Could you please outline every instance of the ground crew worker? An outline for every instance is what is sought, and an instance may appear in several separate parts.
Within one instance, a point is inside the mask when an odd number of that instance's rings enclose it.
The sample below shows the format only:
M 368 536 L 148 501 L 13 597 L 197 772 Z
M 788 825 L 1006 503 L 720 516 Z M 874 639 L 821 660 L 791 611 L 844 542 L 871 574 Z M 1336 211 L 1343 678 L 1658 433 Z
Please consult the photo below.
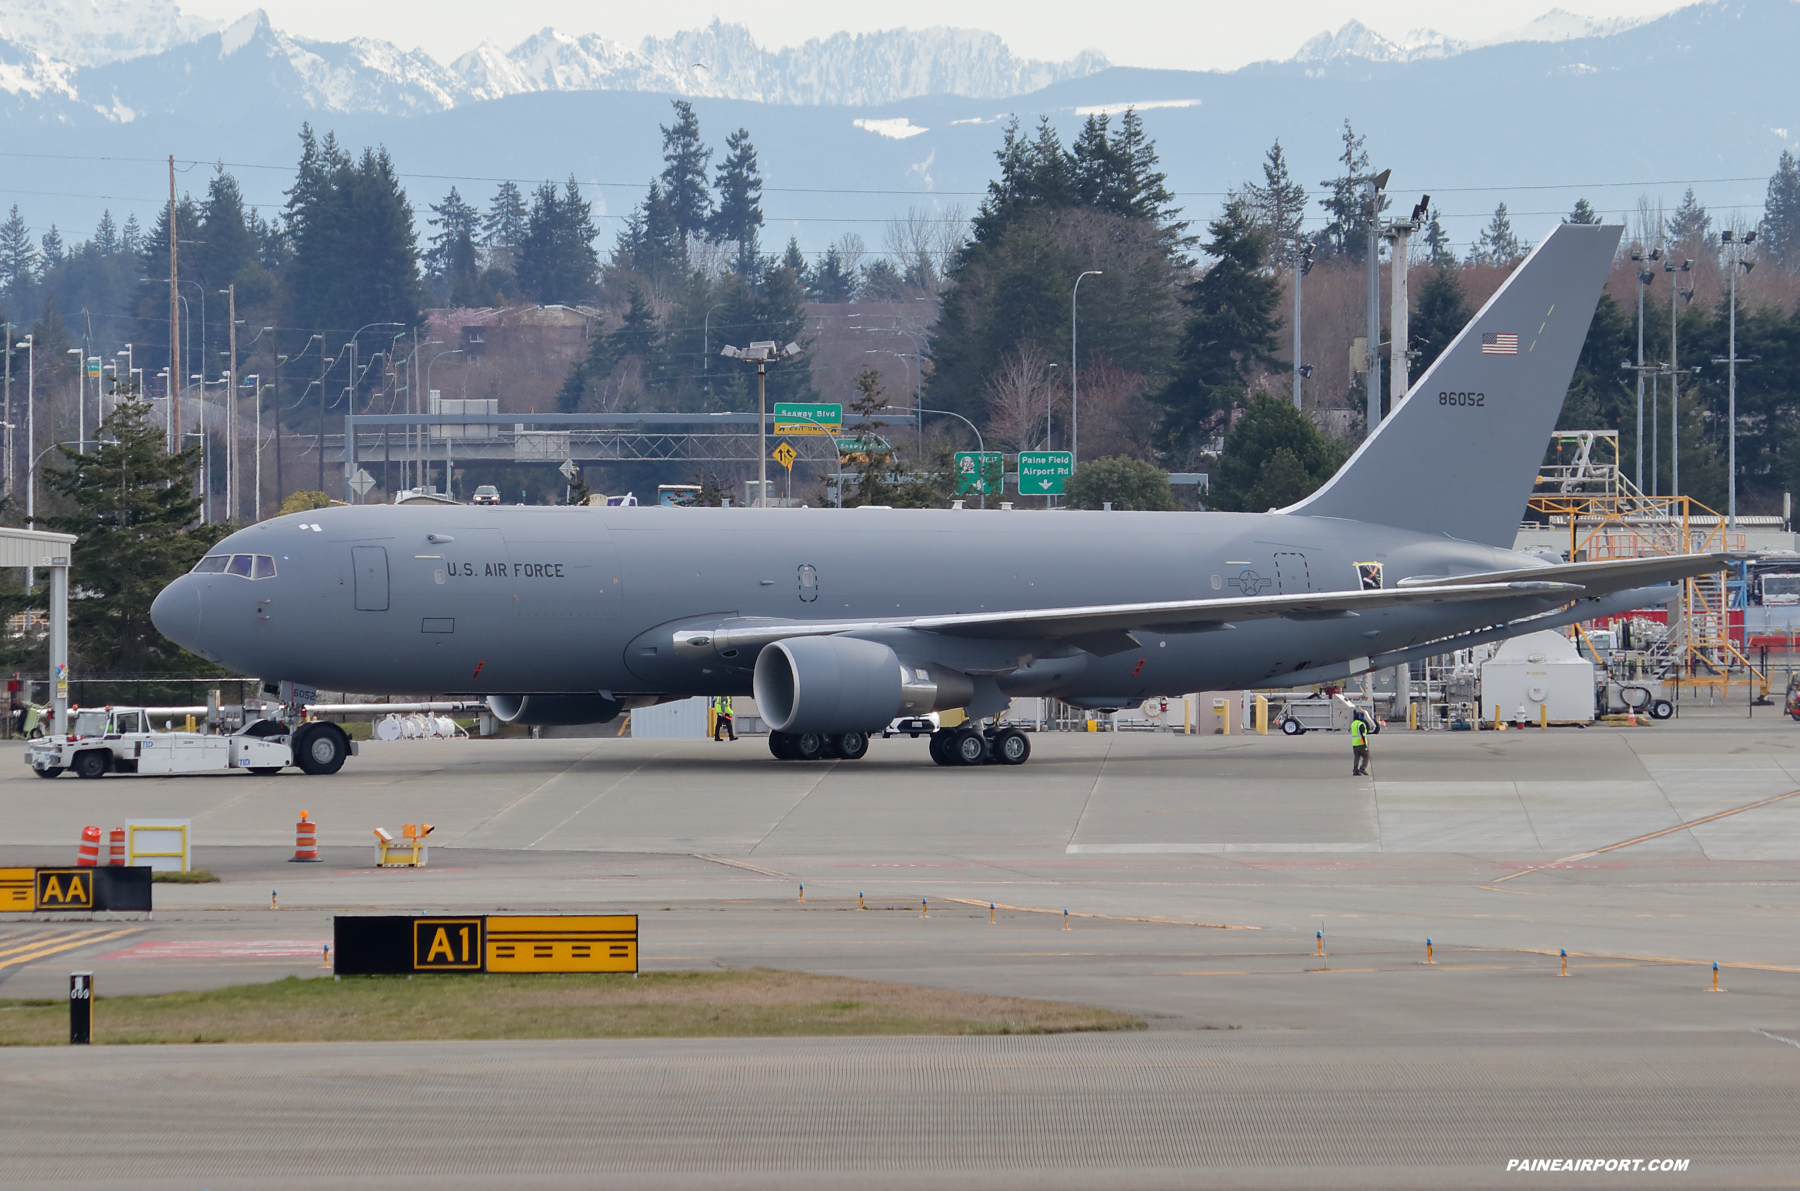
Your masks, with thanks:
M 724 731 L 733 742 L 737 739 L 733 724 L 733 704 L 731 696 L 718 696 L 710 700 L 715 717 L 715 726 L 713 736 L 715 742 L 720 741 L 720 730 Z
M 1353 776 L 1368 776 L 1369 754 L 1367 724 L 1361 711 L 1354 712 L 1350 728 L 1350 733 L 1353 750 Z

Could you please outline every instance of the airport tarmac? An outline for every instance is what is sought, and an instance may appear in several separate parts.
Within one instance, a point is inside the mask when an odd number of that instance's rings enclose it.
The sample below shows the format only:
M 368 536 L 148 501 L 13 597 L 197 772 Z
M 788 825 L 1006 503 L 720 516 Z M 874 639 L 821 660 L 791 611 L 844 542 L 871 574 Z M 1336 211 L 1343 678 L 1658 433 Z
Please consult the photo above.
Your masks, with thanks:
M 0 921 L 0 997 L 60 996 L 71 968 L 93 968 L 100 997 L 316 974 L 333 912 L 619 910 L 641 914 L 645 968 L 768 966 L 1097 1004 L 1143 1016 L 1153 1031 L 1133 1038 L 413 1044 L 385 1048 L 223 1047 L 12 1052 L 0 1075 L 0 1095 L 29 1107 L 0 1117 L 0 1136 L 51 1165 L 0 1167 L 0 1185 L 44 1181 L 17 1171 L 72 1170 L 95 1186 L 137 1184 L 128 1154 L 105 1145 L 80 1167 L 56 1168 L 51 1140 L 70 1135 L 69 1096 L 159 1138 L 192 1113 L 256 1123 L 268 1162 L 258 1172 L 205 1146 L 168 1161 L 214 1186 L 341 1186 L 380 1167 L 372 1125 L 338 1141 L 377 1165 L 297 1167 L 282 1156 L 345 1105 L 420 1082 L 457 1122 L 454 1138 L 393 1177 L 552 1186 L 594 1184 L 599 1139 L 546 1140 L 538 1165 L 500 1166 L 529 1106 L 576 1081 L 583 1110 L 616 1121 L 633 1185 L 1086 1185 L 1102 1170 L 1118 1186 L 1242 1185 L 1514 1183 L 1495 1157 L 1691 1157 L 1689 1173 L 1655 1175 L 1662 1185 L 1788 1185 L 1800 1178 L 1791 1126 L 1764 1118 L 1800 1090 L 1800 727 L 1769 709 L 1694 709 L 1653 728 L 1384 734 L 1374 739 L 1375 777 L 1353 779 L 1345 739 L 1127 734 L 1041 735 L 1026 767 L 942 770 L 926 760 L 922 741 L 877 741 L 860 763 L 774 763 L 761 741 L 422 741 L 367 745 L 336 778 L 217 776 L 43 782 L 0 752 L 0 864 L 69 862 L 80 826 L 159 816 L 193 819 L 196 864 L 222 876 L 221 885 L 157 886 L 152 920 Z M 372 827 L 435 823 L 430 869 L 375 871 Z M 398 1094 L 357 1114 L 418 1139 L 421 1106 Z M 265 1105 L 300 1070 L 316 1109 L 273 1127 Z M 324 864 L 287 864 L 299 809 L 318 821 Z M 592 1081 L 595 1070 L 675 1073 L 621 1116 L 613 1099 L 651 1074 Z M 996 1070 L 1016 1071 L 1005 1112 L 990 1108 Z M 142 1094 L 161 1073 L 177 1071 L 178 1097 Z M 458 1107 L 487 1079 L 494 1113 Z M 1028 1162 L 1007 1145 L 1041 1138 Z M 1716 960 L 1727 995 L 1706 992 Z M 1586 1175 L 1523 1176 L 1581 1186 Z M 980 1120 L 1007 1137 L 986 1149 Z

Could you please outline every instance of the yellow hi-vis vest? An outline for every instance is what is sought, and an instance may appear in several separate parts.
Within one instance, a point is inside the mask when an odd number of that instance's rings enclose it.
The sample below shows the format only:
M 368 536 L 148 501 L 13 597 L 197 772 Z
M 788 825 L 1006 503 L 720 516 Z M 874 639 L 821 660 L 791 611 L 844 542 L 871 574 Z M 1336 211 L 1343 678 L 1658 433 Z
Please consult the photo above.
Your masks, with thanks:
M 714 697 L 712 701 L 712 710 L 718 715 L 733 715 L 732 698 L 728 696 L 722 697 Z
M 1364 747 L 1367 743 L 1367 726 L 1361 718 L 1355 718 L 1350 725 L 1351 740 L 1354 747 Z

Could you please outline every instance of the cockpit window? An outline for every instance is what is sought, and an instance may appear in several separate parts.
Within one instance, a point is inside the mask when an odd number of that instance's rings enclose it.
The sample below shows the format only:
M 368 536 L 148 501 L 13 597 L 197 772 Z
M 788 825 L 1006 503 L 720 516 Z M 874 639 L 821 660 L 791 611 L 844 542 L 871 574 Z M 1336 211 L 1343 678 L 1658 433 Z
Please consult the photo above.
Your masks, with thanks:
M 262 579 L 275 577 L 277 573 L 274 556 L 245 554 L 229 555 L 207 555 L 193 569 L 193 573 L 224 573 L 251 579 Z
M 74 736 L 99 736 L 105 734 L 107 725 L 107 713 L 102 711 L 81 711 L 74 716 Z
M 114 731 L 122 733 L 133 733 L 141 731 L 140 720 L 140 712 L 129 712 L 127 713 L 117 713 L 115 718 Z

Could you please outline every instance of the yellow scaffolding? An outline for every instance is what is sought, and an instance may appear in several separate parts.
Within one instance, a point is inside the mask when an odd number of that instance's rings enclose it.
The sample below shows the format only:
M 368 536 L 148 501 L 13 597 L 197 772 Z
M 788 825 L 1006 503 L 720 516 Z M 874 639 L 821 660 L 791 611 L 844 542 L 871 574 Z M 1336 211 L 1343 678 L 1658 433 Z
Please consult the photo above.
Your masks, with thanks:
M 1552 440 L 1553 461 L 1542 467 L 1527 509 L 1553 527 L 1567 528 L 1569 561 L 1595 561 L 1746 549 L 1744 534 L 1727 530 L 1727 519 L 1689 496 L 1646 496 L 1620 472 L 1616 431 L 1577 431 L 1557 433 Z M 1767 679 L 1730 637 L 1727 575 L 1722 571 L 1685 579 L 1670 617 L 1669 651 L 1658 659 L 1653 672 L 1661 676 L 1686 674 L 1691 684 L 1722 683 L 1735 663 L 1767 687 Z

